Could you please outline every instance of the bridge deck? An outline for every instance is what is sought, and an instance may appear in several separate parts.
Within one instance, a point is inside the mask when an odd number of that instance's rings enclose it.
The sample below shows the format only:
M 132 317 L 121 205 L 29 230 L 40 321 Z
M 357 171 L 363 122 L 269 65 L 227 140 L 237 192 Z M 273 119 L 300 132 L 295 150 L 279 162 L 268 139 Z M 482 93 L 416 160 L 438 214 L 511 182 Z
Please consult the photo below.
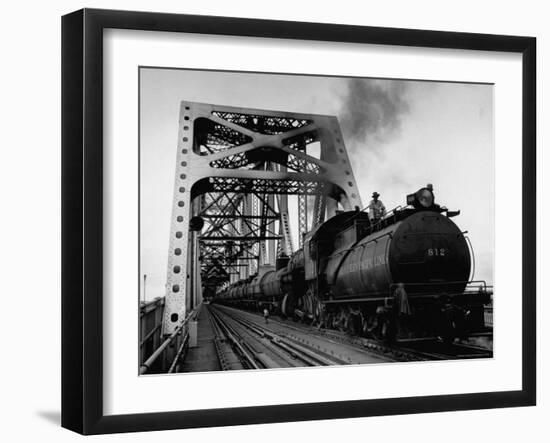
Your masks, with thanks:
M 214 342 L 215 335 L 206 306 L 202 306 L 197 319 L 198 323 L 197 334 L 197 347 L 189 348 L 180 372 L 199 372 L 216 371 L 221 370 Z

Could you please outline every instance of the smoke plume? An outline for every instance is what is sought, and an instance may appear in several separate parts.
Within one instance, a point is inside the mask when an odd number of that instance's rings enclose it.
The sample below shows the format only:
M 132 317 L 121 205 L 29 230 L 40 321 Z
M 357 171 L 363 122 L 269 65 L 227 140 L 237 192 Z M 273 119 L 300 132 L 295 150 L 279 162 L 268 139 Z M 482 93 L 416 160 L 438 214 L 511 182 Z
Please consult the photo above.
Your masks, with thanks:
M 395 136 L 399 132 L 403 115 L 409 111 L 409 105 L 405 97 L 407 87 L 405 82 L 397 81 L 387 81 L 383 82 L 369 79 L 350 79 L 347 83 L 347 90 L 343 98 L 341 111 L 339 118 L 350 149 L 367 144 L 369 149 L 375 149 Z

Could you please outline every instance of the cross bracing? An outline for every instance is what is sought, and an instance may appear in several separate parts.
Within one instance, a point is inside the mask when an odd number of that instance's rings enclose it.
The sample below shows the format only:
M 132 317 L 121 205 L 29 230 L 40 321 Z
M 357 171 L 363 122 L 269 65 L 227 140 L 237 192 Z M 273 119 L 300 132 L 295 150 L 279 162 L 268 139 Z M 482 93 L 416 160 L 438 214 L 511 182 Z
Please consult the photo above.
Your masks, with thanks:
M 349 210 L 362 205 L 338 123 L 335 117 L 321 115 L 239 108 L 199 103 L 181 102 L 176 171 L 167 276 L 164 333 L 172 333 L 188 310 L 200 302 L 203 290 L 213 290 L 230 282 L 252 276 L 263 266 L 273 266 L 277 257 L 294 253 L 293 228 L 300 245 L 303 234 L 334 214 L 337 209 Z M 296 210 L 289 207 L 289 197 L 296 195 Z

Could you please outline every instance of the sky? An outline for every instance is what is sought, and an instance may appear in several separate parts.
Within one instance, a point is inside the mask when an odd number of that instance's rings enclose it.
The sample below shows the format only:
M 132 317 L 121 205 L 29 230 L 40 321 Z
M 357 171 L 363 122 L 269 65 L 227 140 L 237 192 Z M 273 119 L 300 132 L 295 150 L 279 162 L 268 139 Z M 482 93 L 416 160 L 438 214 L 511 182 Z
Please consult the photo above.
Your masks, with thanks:
M 147 274 L 147 300 L 164 295 L 178 134 L 179 105 L 181 100 L 291 112 L 332 115 L 338 118 L 363 203 L 367 205 L 374 190 L 388 209 L 405 204 L 405 196 L 428 184 L 433 183 L 436 201 L 452 210 L 461 209 L 461 214 L 453 219 L 463 231 L 467 231 L 475 252 L 476 271 L 475 278 L 493 283 L 494 225 L 494 160 L 493 85 L 378 79 L 304 76 L 285 74 L 273 74 L 150 68 L 142 68 L 140 88 L 141 222 L 141 274 Z M 292 221 L 293 202 L 289 200 Z

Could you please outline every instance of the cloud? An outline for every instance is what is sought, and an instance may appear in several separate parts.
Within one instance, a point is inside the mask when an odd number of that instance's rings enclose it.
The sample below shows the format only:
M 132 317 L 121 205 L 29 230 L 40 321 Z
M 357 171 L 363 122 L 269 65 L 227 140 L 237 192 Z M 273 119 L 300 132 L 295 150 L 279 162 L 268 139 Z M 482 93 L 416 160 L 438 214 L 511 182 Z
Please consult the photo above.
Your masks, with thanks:
M 390 140 L 398 134 L 401 128 L 402 117 L 409 112 L 409 104 L 406 98 L 406 94 L 408 86 L 406 82 L 396 81 L 381 81 L 370 79 L 354 79 L 347 79 L 347 89 L 342 98 L 339 119 L 350 149 L 364 144 L 368 149 L 375 150 L 384 143 Z

